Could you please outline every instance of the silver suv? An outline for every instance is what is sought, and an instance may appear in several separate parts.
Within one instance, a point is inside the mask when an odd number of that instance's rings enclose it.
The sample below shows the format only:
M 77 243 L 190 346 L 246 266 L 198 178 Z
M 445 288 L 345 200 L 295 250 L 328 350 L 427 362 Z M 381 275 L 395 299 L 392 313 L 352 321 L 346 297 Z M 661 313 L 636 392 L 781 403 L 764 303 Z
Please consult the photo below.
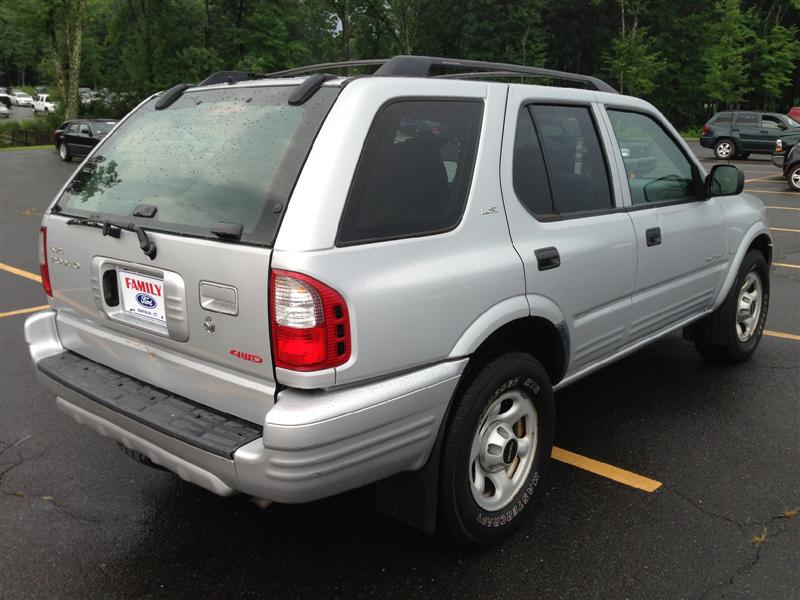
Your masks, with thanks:
M 619 94 L 595 78 L 513 65 L 405 56 L 344 65 L 380 64 L 372 76 L 336 77 L 320 73 L 343 65 L 322 65 L 273 74 L 221 72 L 194 86 L 180 85 L 146 100 L 92 151 L 43 216 L 40 246 L 41 275 L 51 308 L 28 319 L 24 331 L 38 373 L 60 409 L 118 443 L 136 460 L 160 466 L 219 495 L 242 493 L 287 504 L 311 501 L 375 482 L 378 509 L 428 532 L 439 523 L 460 543 L 475 545 L 497 542 L 521 524 L 548 463 L 554 438 L 554 391 L 680 328 L 705 357 L 738 362 L 750 357 L 760 340 L 768 308 L 771 241 L 762 202 L 742 192 L 744 175 L 731 165 L 716 165 L 709 175 L 665 118 L 649 103 Z M 551 77 L 592 89 L 501 83 L 486 77 Z

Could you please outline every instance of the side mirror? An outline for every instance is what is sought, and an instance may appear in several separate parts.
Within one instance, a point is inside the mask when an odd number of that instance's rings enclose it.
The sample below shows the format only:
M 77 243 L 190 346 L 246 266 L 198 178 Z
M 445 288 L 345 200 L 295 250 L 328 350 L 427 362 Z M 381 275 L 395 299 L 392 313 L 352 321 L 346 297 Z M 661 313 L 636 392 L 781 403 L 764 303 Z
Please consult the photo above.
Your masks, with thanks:
M 708 197 L 736 195 L 742 192 L 744 187 L 744 173 L 735 166 L 724 164 L 714 165 L 705 182 Z

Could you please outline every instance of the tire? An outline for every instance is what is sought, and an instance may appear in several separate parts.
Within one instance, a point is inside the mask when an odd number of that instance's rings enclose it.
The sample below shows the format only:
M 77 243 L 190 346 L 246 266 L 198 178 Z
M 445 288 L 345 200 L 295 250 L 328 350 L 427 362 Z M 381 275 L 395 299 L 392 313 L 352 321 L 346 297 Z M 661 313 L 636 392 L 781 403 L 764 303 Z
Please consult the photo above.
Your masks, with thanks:
M 64 142 L 60 142 L 57 147 L 61 160 L 65 162 L 71 162 L 72 157 L 68 150 L 66 145 Z
M 800 164 L 797 164 L 790 169 L 787 178 L 788 183 L 791 190 L 795 191 L 800 192 Z
M 733 158 L 736 153 L 736 146 L 732 139 L 722 138 L 715 143 L 714 150 L 714 157 L 720 160 L 728 160 Z
M 444 439 L 440 475 L 440 517 L 450 537 L 459 544 L 469 547 L 479 547 L 499 542 L 517 530 L 530 509 L 530 502 L 548 464 L 552 449 L 555 424 L 553 394 L 548 375 L 539 362 L 530 355 L 522 352 L 513 352 L 496 357 L 476 371 L 456 398 Z
M 745 256 L 733 285 L 724 302 L 712 316 L 713 332 L 710 340 L 698 340 L 694 343 L 699 353 L 707 359 L 732 364 L 740 363 L 750 358 L 755 351 L 762 337 L 768 311 L 770 286 L 769 277 L 769 269 L 763 254 L 757 250 L 750 250 Z

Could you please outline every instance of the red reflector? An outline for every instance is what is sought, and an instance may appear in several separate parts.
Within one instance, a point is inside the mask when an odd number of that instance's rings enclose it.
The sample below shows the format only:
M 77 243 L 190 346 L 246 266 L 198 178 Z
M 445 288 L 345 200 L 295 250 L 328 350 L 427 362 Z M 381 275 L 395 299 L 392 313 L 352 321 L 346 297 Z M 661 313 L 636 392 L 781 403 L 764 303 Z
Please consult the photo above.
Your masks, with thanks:
M 40 229 L 39 240 L 39 267 L 42 285 L 45 292 L 49 297 L 52 297 L 52 290 L 49 273 L 49 267 L 47 257 L 47 229 L 43 225 Z
M 334 289 L 304 274 L 280 270 L 272 270 L 270 280 L 270 322 L 272 333 L 272 348 L 276 367 L 298 371 L 312 371 L 336 367 L 348 361 L 351 354 L 351 341 L 348 309 L 343 297 Z

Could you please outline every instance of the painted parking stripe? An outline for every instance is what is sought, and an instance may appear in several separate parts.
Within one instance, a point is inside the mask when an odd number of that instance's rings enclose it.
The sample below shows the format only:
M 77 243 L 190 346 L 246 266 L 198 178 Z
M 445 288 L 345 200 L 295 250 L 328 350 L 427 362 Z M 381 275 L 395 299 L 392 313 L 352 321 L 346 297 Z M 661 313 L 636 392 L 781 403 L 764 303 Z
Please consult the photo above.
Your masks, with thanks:
M 778 267 L 789 268 L 800 269 L 800 265 L 792 264 L 788 263 L 774 262 L 771 264 Z
M 782 191 L 761 190 L 755 189 L 747 189 L 746 192 L 751 193 L 762 193 L 771 194 L 788 195 L 793 196 L 800 199 L 800 192 Z
M 661 482 L 634 473 L 557 447 L 553 447 L 551 458 L 612 480 L 625 485 L 651 493 L 662 486 Z
M 772 231 L 784 232 L 795 233 L 800 233 L 800 229 L 789 228 L 773 227 L 768 228 Z
M 41 277 L 37 274 L 32 273 L 0 262 L 0 271 L 4 271 L 7 272 L 41 283 Z
M 764 330 L 763 334 L 766 336 L 796 341 L 800 341 L 800 335 L 793 334 L 782 332 L 772 331 L 768 330 Z
M 26 314 L 43 310 L 51 308 L 49 305 L 41 305 L 39 306 L 32 307 L 6 312 L 0 313 L 0 318 L 9 317 L 13 316 Z
M 765 207 L 769 209 L 780 210 L 800 211 L 800 207 L 790 207 L 782 206 L 766 205 Z
M 777 181 L 781 181 L 783 176 L 773 174 L 773 175 L 758 178 L 746 179 L 744 183 L 748 183 L 760 181 L 771 181 L 769 180 Z

